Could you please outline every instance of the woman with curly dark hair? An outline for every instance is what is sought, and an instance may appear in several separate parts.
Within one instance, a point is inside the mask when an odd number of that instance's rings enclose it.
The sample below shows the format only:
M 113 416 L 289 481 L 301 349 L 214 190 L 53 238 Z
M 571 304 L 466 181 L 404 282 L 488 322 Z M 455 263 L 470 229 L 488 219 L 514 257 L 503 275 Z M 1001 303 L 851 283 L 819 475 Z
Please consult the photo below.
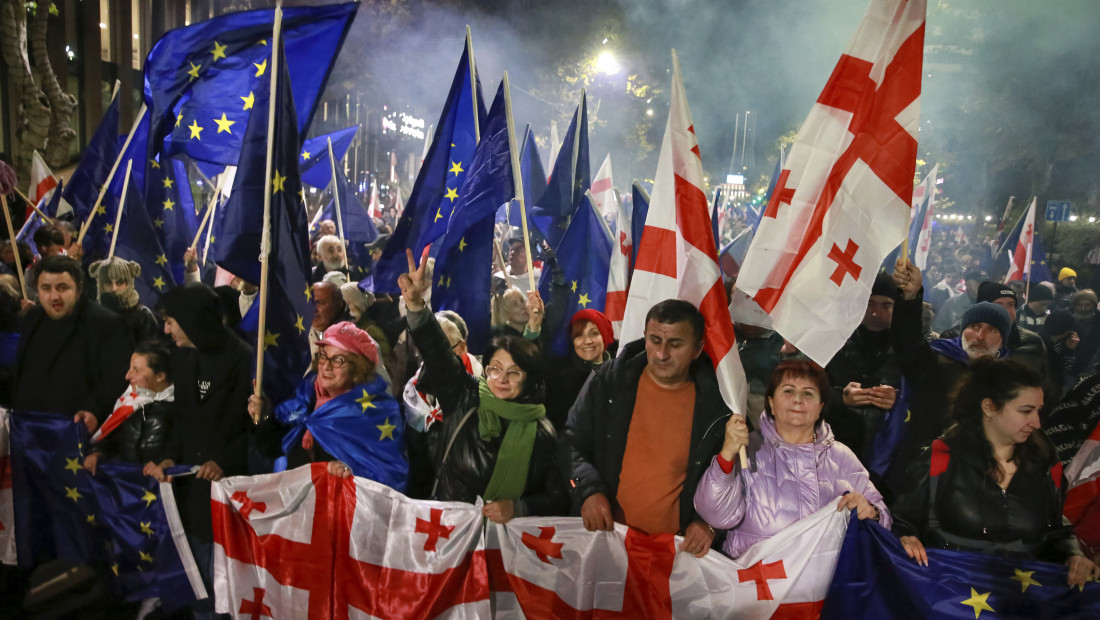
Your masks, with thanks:
M 1063 526 L 1064 478 L 1054 448 L 1040 428 L 1040 411 L 1043 406 L 1042 377 L 1034 370 L 1017 362 L 982 358 L 971 363 L 970 372 L 956 391 L 953 409 L 954 424 L 929 446 L 909 469 L 915 485 L 894 507 L 894 529 L 908 555 L 924 566 L 929 565 L 925 546 L 987 553 L 1068 564 L 1068 584 L 1079 585 L 1100 575 L 1100 569 L 1082 554 L 1070 529 Z

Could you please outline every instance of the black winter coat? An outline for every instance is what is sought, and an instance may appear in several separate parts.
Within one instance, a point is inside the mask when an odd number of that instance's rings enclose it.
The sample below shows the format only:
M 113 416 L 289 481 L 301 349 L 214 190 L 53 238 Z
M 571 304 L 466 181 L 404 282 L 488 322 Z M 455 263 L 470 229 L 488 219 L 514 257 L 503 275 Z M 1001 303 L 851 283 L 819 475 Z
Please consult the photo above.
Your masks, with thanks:
M 178 411 L 175 401 L 156 401 L 148 404 L 132 414 L 117 428 L 98 444 L 97 451 L 109 460 L 142 464 L 149 462 L 159 463 L 166 458 L 169 434 Z
M 983 461 L 970 450 L 960 448 L 951 450 L 947 468 L 938 476 L 935 503 L 930 512 L 932 452 L 931 446 L 910 466 L 909 473 L 913 480 L 912 489 L 891 506 L 894 519 L 892 530 L 898 536 L 917 536 L 926 547 L 974 551 L 1060 563 L 1079 552 L 1071 528 L 1061 525 L 1065 483 L 1060 463 L 1026 472 L 1022 466 L 1013 477 L 1006 489 L 1002 489 L 987 472 Z M 1005 543 L 1023 542 L 1023 549 Z M 1040 435 L 1041 440 L 1049 443 L 1045 436 Z
M 843 403 L 843 390 L 851 382 L 859 383 L 864 389 L 886 384 L 900 390 L 901 384 L 901 372 L 897 358 L 892 349 L 889 330 L 882 332 L 871 332 L 861 325 L 825 367 L 832 385 L 832 394 L 825 417 L 833 431 L 835 438 L 855 452 L 862 462 L 867 463 L 876 436 L 888 411 L 871 405 L 863 406 L 848 406 Z
M 570 478 L 575 514 L 589 496 L 602 492 L 611 504 L 613 514 L 618 512 L 617 491 L 639 382 L 647 364 L 644 340 L 640 339 L 624 345 L 624 350 L 613 360 L 604 364 L 590 376 L 570 412 L 559 450 L 559 460 L 566 476 Z M 697 485 L 713 456 L 719 452 L 725 435 L 725 423 L 731 413 L 721 397 L 712 363 L 704 352 L 691 366 L 691 377 L 695 387 L 695 402 L 686 476 L 680 498 L 680 522 L 681 532 L 697 517 L 694 507 L 694 498 Z
M 473 502 L 484 493 L 491 478 L 504 433 L 489 441 L 481 440 L 476 409 L 480 404 L 478 379 L 468 374 L 430 310 L 426 310 L 426 321 L 411 330 L 412 338 L 424 361 L 419 388 L 437 398 L 442 410 L 442 421 L 429 427 L 427 434 L 427 447 L 437 483 L 430 500 Z M 523 495 L 514 502 L 516 516 L 546 516 L 565 515 L 568 507 L 568 495 L 556 465 L 557 435 L 551 422 L 545 416 L 539 422 Z M 444 461 L 444 453 L 453 435 L 455 439 Z M 506 429 L 509 421 L 501 419 L 502 428 Z M 410 324 L 417 323 L 410 311 Z M 475 410 L 471 416 L 465 416 L 471 409 Z

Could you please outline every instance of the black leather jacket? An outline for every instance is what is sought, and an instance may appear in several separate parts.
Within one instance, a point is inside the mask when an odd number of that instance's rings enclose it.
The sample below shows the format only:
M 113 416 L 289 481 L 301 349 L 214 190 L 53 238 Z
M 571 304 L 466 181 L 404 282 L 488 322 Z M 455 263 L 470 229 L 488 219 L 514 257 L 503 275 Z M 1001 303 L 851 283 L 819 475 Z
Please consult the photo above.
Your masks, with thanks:
M 989 476 L 981 459 L 963 448 L 951 451 L 947 467 L 939 476 L 933 501 L 931 477 L 932 447 L 925 449 L 909 471 L 915 483 L 911 491 L 902 496 L 892 507 L 894 522 L 892 530 L 898 536 L 917 536 L 926 547 L 975 551 L 1061 563 L 1073 555 L 1080 554 L 1071 529 L 1063 526 L 1062 515 L 1064 481 L 1060 463 L 1040 472 L 1019 470 L 1012 478 L 1007 489 L 1003 489 Z
M 491 478 L 504 433 L 489 441 L 481 439 L 478 429 L 478 379 L 468 374 L 429 309 L 418 313 L 408 312 L 412 338 L 425 362 L 418 388 L 437 397 L 442 410 L 442 421 L 430 426 L 427 432 L 428 452 L 437 482 L 429 499 L 474 503 L 484 492 Z M 568 508 L 568 494 L 556 466 L 557 435 L 551 422 L 545 417 L 540 420 L 527 475 L 526 487 L 522 496 L 514 501 L 515 516 L 547 516 L 564 515 Z M 445 460 L 444 454 L 453 435 L 455 439 Z M 506 429 L 507 420 L 501 420 Z
M 174 418 L 178 410 L 174 401 L 159 401 L 150 403 L 132 414 L 97 446 L 97 450 L 110 460 L 143 464 L 150 461 L 158 463 L 166 457 L 168 439 Z

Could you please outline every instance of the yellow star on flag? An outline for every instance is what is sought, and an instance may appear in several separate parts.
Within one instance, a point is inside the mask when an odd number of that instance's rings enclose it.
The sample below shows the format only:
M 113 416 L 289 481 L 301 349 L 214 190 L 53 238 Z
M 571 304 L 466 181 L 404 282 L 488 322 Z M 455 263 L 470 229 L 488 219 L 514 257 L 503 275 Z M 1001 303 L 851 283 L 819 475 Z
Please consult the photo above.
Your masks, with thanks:
M 302 159 L 305 160 L 309 160 L 312 154 L 308 151 L 303 151 L 301 155 Z
M 442 208 L 438 209 L 437 208 L 437 213 L 434 218 L 433 222 L 437 221 L 442 218 L 441 209 Z
M 464 171 L 461 166 L 461 162 L 452 162 L 452 166 L 448 171 L 453 173 L 457 176 L 460 173 Z
M 393 432 L 396 428 L 396 425 L 390 424 L 388 417 L 385 420 L 383 425 L 375 425 L 381 432 L 380 438 L 379 439 L 380 441 L 386 439 L 394 440 Z
M 1041 587 L 1041 584 L 1033 579 L 1032 576 L 1035 571 L 1023 571 L 1019 569 L 1015 569 L 1015 575 L 1009 579 L 1018 580 L 1021 584 L 1021 592 L 1026 592 L 1027 588 L 1032 585 L 1039 586 Z
M 230 127 L 237 121 L 228 120 L 224 111 L 220 119 L 213 119 L 218 126 L 217 134 L 224 132 L 232 134 Z
M 961 602 L 961 604 L 969 606 L 973 608 L 976 620 L 979 617 L 981 612 L 986 611 L 995 612 L 995 610 L 986 602 L 991 593 L 989 592 L 979 595 L 975 589 L 971 586 L 971 597 Z
M 299 334 L 303 333 L 306 329 L 303 323 L 304 318 L 300 315 L 295 315 L 297 316 L 297 320 L 294 326 L 299 332 Z
M 238 97 L 244 102 L 243 110 L 249 110 L 253 108 L 254 100 L 254 94 L 251 90 L 247 96 Z
M 264 330 L 266 331 L 264 339 L 264 347 L 265 351 L 268 346 L 277 347 L 277 339 L 280 334 L 278 333 L 274 333 L 269 330 Z
M 164 220 L 158 218 L 153 221 L 154 224 L 158 229 L 162 227 L 164 223 Z
M 95 515 L 93 514 L 90 514 L 86 515 L 86 522 L 89 523 L 94 524 L 95 522 Z
M 190 139 L 199 139 L 201 142 L 201 133 L 204 129 L 202 126 L 198 125 L 197 120 L 193 120 L 192 124 L 187 127 L 190 131 Z
M 103 205 L 99 205 L 101 206 L 96 207 L 95 212 L 98 215 L 105 215 L 106 213 L 106 207 Z
M 77 488 L 67 487 L 66 485 L 66 496 L 76 502 L 82 497 Z
M 586 307 L 587 304 L 591 302 L 591 301 L 586 294 L 581 294 L 577 302 L 583 307 L 581 308 Z
M 150 159 L 150 166 L 155 169 L 160 169 L 160 166 L 156 159 Z
M 577 288 L 577 281 L 573 280 L 575 281 L 571 281 L 571 292 L 575 293 Z
M 158 255 L 155 261 L 157 265 L 163 266 L 164 265 L 168 262 L 165 254 L 161 253 L 163 254 Z
M 65 469 L 71 471 L 75 475 L 80 470 L 81 466 L 78 458 L 66 458 L 66 464 Z
M 263 46 L 266 46 L 267 44 L 267 43 L 266 39 L 260 39 L 258 43 Z
M 113 563 L 115 564 L 112 564 L 111 569 L 114 575 L 118 577 L 119 571 L 119 566 L 117 563 Z
M 462 252 L 468 244 L 464 241 L 464 237 L 463 236 L 460 240 L 458 247 L 459 251 Z
M 154 287 L 156 287 L 158 291 L 163 289 L 166 285 L 165 281 L 164 281 L 163 277 L 158 276 L 154 279 L 153 283 Z
M 458 194 L 456 188 L 448 188 L 443 198 L 451 199 L 452 204 L 456 198 L 457 200 Z
M 214 44 L 214 48 L 212 51 L 213 56 L 213 60 L 215 61 L 221 58 L 226 58 L 226 53 L 227 45 L 222 45 L 215 41 Z
M 276 170 L 272 181 L 274 190 L 272 190 L 276 193 L 284 190 L 284 184 L 287 177 L 280 174 L 278 170 Z
M 367 409 L 376 407 L 372 402 L 371 398 L 369 394 L 366 389 L 363 389 L 361 397 L 354 401 L 362 406 L 362 410 L 364 413 Z
M 152 537 L 154 533 L 151 527 L 151 522 L 140 522 L 140 532 Z
M 173 187 L 174 181 L 169 177 L 165 177 L 162 181 L 163 188 L 167 189 L 171 189 Z
M 141 500 L 146 501 L 148 508 L 152 502 L 157 501 L 157 496 L 147 489 L 141 499 Z
M 199 78 L 199 73 L 201 66 L 189 62 L 190 66 L 190 70 L 187 72 L 191 77 L 192 80 Z
M 151 563 L 154 561 L 151 555 L 143 551 L 139 552 L 140 560 Z
M 175 127 L 179 127 L 181 123 L 183 117 L 182 112 L 178 112 L 175 124 Z
M 166 199 L 162 204 L 163 208 L 165 211 L 169 210 L 173 210 L 175 204 L 170 198 L 166 198 Z
M 267 66 L 267 60 L 266 58 L 260 63 L 253 63 L 257 70 L 254 77 L 259 77 L 263 75 L 266 70 Z
M 109 234 L 113 232 L 114 228 L 113 223 L 109 223 L 104 227 L 104 231 Z
M 312 300 L 311 288 L 308 284 L 305 289 L 305 294 L 307 302 Z

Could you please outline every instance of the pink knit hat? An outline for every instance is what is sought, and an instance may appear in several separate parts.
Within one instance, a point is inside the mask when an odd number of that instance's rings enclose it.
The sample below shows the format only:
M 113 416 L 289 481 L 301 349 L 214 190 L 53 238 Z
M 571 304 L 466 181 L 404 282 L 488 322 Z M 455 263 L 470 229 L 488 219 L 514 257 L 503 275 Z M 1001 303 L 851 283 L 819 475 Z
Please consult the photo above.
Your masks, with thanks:
M 352 322 L 344 321 L 335 324 L 326 329 L 322 336 L 318 341 L 318 345 L 326 345 L 336 347 L 352 353 L 360 354 L 377 366 L 379 361 L 378 345 L 370 335 L 365 331 L 356 327 Z

